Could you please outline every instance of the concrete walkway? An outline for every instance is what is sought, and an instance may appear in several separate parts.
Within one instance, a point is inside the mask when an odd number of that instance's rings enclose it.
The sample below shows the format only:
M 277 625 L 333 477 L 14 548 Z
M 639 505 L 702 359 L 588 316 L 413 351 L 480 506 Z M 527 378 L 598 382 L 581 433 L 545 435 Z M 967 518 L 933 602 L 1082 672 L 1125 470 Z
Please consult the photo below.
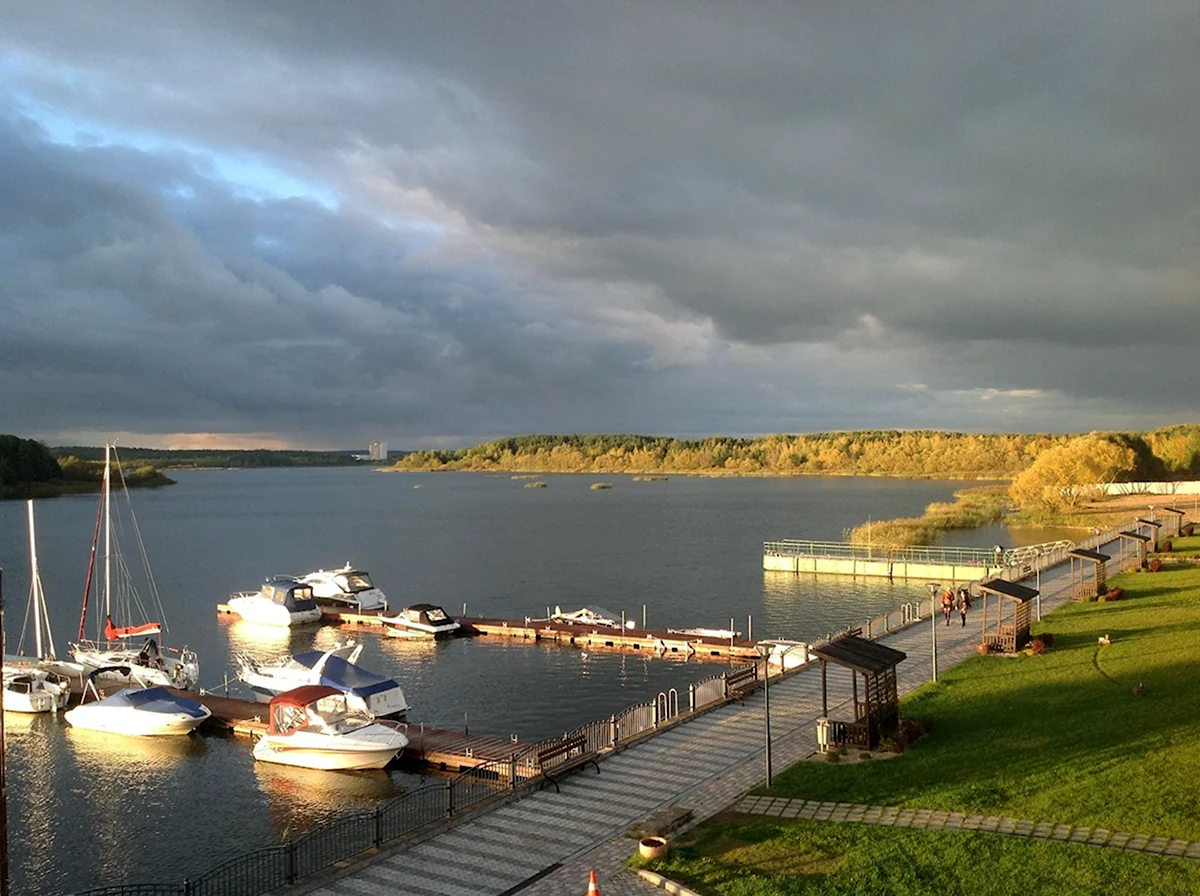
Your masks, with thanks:
M 1091 846 L 1200 860 L 1200 842 L 1066 824 L 935 810 L 812 801 L 746 795 L 735 807 L 739 812 L 785 818 L 808 819 L 819 821 L 846 822 L 932 830 L 963 830 L 1020 837 L 1086 844 Z
M 657 890 L 624 867 L 637 845 L 623 833 L 661 808 L 680 806 L 692 809 L 698 822 L 729 806 L 764 779 L 763 736 L 763 697 L 760 690 L 742 704 L 727 705 L 640 743 L 601 762 L 599 776 L 589 767 L 561 781 L 561 795 L 550 789 L 538 791 L 439 834 L 309 890 L 315 896 L 388 896 L 399 893 L 417 896 L 498 896 L 519 891 L 524 896 L 586 893 L 589 869 L 595 868 L 601 892 L 609 896 L 653 893 Z M 815 723 L 821 712 L 821 682 L 814 666 L 770 686 L 773 768 L 781 771 L 815 751 Z M 931 627 L 929 620 L 879 640 L 908 654 L 898 669 L 898 687 L 902 696 L 930 679 Z M 938 668 L 947 669 L 974 653 L 979 635 L 978 614 L 961 628 L 956 615 L 952 625 L 937 624 Z M 1064 569 L 1042 573 L 1042 610 L 1046 613 L 1069 600 L 1069 576 Z M 830 675 L 830 698 L 846 708 L 830 714 L 845 716 L 849 711 L 849 675 Z

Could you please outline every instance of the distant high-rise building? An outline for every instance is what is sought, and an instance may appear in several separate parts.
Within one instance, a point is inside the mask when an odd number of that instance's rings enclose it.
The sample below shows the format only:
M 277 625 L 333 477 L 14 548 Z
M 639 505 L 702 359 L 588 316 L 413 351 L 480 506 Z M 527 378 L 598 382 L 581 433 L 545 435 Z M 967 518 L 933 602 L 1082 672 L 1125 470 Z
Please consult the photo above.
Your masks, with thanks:
M 388 447 L 386 442 L 376 440 L 369 443 L 369 459 L 372 461 L 386 461 L 388 456 Z

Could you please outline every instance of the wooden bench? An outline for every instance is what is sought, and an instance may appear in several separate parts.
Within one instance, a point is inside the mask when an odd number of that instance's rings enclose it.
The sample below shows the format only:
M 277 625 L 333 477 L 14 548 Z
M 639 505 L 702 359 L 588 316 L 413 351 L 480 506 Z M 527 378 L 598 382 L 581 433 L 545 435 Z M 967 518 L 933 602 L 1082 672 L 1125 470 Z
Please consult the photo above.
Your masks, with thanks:
M 573 770 L 590 763 L 595 767 L 598 775 L 600 771 L 596 758 L 596 753 L 588 750 L 586 738 L 581 734 L 564 737 L 552 745 L 538 751 L 536 757 L 539 771 L 545 780 L 555 785 L 556 792 L 561 792 L 557 779 Z
M 731 697 L 736 697 L 740 701 L 744 701 L 744 697 L 747 692 L 758 686 L 757 665 L 749 664 L 726 673 L 727 694 Z

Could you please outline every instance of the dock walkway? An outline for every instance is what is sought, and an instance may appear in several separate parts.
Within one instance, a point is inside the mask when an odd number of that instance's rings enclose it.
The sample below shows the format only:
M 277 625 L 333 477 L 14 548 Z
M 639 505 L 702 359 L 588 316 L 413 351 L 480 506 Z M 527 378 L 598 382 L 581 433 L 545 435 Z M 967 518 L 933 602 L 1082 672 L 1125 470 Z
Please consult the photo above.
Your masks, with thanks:
M 624 867 L 637 845 L 623 833 L 662 808 L 677 806 L 693 810 L 695 820 L 705 819 L 733 803 L 763 779 L 763 701 L 760 690 L 740 704 L 731 703 L 601 761 L 601 773 L 581 772 L 561 781 L 561 793 L 538 791 L 413 844 L 405 844 L 364 859 L 326 877 L 301 884 L 290 891 L 318 896 L 379 896 L 400 892 L 417 896 L 474 896 L 520 892 L 524 896 L 583 893 L 590 868 L 595 868 L 601 890 L 608 896 L 657 892 Z M 816 719 L 821 716 L 821 678 L 807 667 L 770 687 L 773 767 L 781 770 L 815 751 Z M 931 627 L 925 623 L 886 636 L 879 640 L 909 655 L 897 668 L 899 693 L 906 694 L 930 679 Z M 977 620 L 970 619 L 967 626 L 938 624 L 938 669 L 947 669 L 974 654 L 980 631 Z M 1058 565 L 1043 571 L 1041 608 L 1045 613 L 1071 600 L 1069 571 Z M 830 713 L 837 716 L 850 701 L 849 696 Z

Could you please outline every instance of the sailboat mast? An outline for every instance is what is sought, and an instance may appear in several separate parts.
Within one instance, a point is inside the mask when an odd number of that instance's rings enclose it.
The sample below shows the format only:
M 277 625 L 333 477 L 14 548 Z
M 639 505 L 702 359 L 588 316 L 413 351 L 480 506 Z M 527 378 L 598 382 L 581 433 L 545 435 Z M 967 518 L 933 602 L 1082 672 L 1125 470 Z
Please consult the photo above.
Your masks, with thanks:
M 111 494 L 110 461 L 111 444 L 106 442 L 105 449 L 105 465 L 103 482 L 104 498 L 105 532 L 104 555 L 104 604 L 106 617 L 111 616 L 111 558 L 110 554 L 111 542 Z
M 41 613 L 42 597 L 36 547 L 34 513 L 33 500 L 28 500 L 27 503 L 31 566 L 31 599 L 34 623 L 36 656 L 40 659 L 45 656 L 43 651 Z

